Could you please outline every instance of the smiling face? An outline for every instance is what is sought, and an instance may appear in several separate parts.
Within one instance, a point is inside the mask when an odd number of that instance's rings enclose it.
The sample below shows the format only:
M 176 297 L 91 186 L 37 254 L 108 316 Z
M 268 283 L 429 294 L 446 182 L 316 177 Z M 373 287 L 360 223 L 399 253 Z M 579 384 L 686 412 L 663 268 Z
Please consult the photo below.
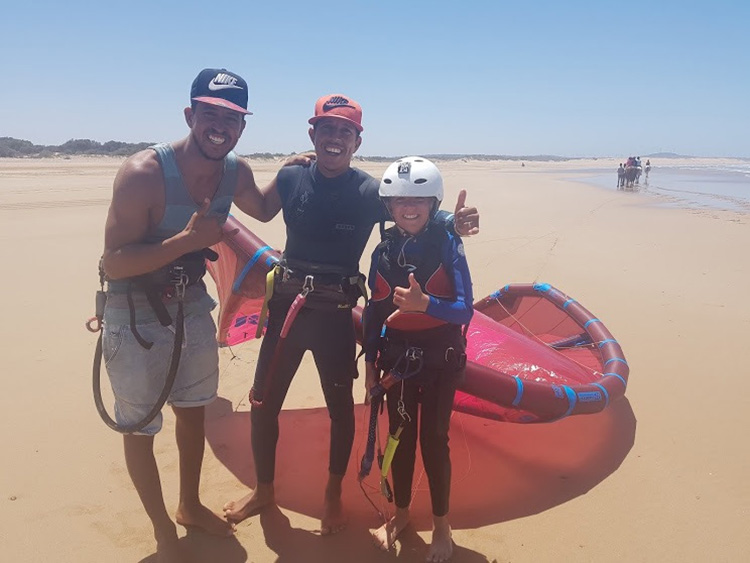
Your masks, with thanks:
M 361 144 L 361 139 L 356 128 L 346 120 L 333 117 L 321 119 L 308 131 L 314 146 L 317 158 L 317 167 L 325 177 L 335 177 L 345 172 L 349 169 L 352 157 Z
M 389 199 L 387 206 L 391 214 L 394 221 L 399 228 L 410 235 L 415 235 L 419 233 L 424 229 L 431 217 L 435 203 L 435 198 L 429 197 L 394 197 Z
M 244 129 L 245 123 L 243 114 L 223 107 L 200 102 L 196 102 L 194 108 L 185 108 L 185 118 L 191 130 L 191 141 L 202 155 L 209 160 L 223 160 L 226 156 L 236 145 Z

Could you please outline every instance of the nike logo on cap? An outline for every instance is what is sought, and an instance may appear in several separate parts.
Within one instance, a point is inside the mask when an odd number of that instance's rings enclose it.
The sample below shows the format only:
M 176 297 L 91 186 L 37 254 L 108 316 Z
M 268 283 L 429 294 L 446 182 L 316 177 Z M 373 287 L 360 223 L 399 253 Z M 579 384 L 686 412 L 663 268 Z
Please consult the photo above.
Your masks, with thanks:
M 220 73 L 210 81 L 208 85 L 208 90 L 215 91 L 232 88 L 235 89 L 242 89 L 241 86 L 236 85 L 237 79 L 231 75 Z
M 342 96 L 333 96 L 326 101 L 323 106 L 323 111 L 326 112 L 338 107 L 348 107 L 353 109 L 357 109 L 352 105 L 351 106 L 349 100 Z

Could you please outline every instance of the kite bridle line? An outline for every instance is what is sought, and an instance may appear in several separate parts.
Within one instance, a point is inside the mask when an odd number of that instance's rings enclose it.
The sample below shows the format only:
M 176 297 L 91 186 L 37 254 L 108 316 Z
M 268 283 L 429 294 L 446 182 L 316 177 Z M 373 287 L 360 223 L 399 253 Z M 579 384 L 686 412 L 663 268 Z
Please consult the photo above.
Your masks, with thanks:
M 549 347 L 549 344 L 545 342 L 524 325 L 519 318 L 506 308 L 500 300 L 500 297 L 494 297 L 495 301 L 499 304 L 509 317 L 523 329 L 530 337 L 546 347 Z M 580 367 L 594 374 L 602 375 L 600 371 L 595 370 L 568 356 L 565 357 Z M 597 346 L 601 342 L 590 340 L 588 344 L 584 345 L 559 348 L 557 349 L 572 349 L 590 346 L 590 347 Z M 538 305 L 537 303 L 524 313 L 525 314 Z

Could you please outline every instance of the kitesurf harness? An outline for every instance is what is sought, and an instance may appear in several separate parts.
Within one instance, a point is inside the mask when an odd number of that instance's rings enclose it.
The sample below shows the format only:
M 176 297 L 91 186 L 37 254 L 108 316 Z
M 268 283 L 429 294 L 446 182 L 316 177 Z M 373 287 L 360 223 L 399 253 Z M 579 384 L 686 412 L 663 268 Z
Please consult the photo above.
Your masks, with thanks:
M 266 293 L 257 325 L 256 338 L 260 338 L 265 324 L 269 301 L 273 296 L 294 298 L 284 320 L 280 334 L 269 369 L 265 375 L 264 390 L 277 368 L 284 342 L 298 314 L 303 307 L 314 309 L 353 309 L 361 295 L 367 299 L 367 294 L 364 275 L 358 272 L 351 275 L 345 268 L 339 266 L 320 264 L 283 257 L 269 272 L 266 279 Z M 254 405 L 261 406 L 263 394 L 254 387 L 250 390 L 249 399 Z
M 107 297 L 104 286 L 107 279 L 100 259 L 99 268 L 100 289 L 96 295 L 96 314 L 85 324 L 90 332 L 100 332 L 96 347 L 93 365 L 93 390 L 95 405 L 100 416 L 107 426 L 123 434 L 129 434 L 137 432 L 149 425 L 162 409 L 171 392 L 177 374 L 184 337 L 184 297 L 186 288 L 195 285 L 205 286 L 202 279 L 206 272 L 205 259 L 214 261 L 219 257 L 212 249 L 205 249 L 184 255 L 174 262 L 155 271 L 123 280 L 127 283 L 127 299 L 130 316 L 130 329 L 136 340 L 143 348 L 150 350 L 154 343 L 145 340 L 137 330 L 136 313 L 133 298 L 133 291 L 143 292 L 161 325 L 166 327 L 172 325 L 173 321 L 164 300 L 177 299 L 177 313 L 174 321 L 175 335 L 169 368 L 164 388 L 150 411 L 139 421 L 126 425 L 119 424 L 109 416 L 104 405 L 101 392 L 101 365 L 103 356 L 102 343 L 103 337 L 102 324 Z

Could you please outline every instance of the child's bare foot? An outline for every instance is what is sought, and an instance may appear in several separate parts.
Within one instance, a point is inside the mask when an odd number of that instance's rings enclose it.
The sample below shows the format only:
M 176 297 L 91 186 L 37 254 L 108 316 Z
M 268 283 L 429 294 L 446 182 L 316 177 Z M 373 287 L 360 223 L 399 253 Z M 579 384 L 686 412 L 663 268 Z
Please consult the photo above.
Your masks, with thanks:
M 371 534 L 374 544 L 379 548 L 385 551 L 389 550 L 394 544 L 398 536 L 404 528 L 408 525 L 410 518 L 409 509 L 397 508 L 395 516 L 381 527 L 376 530 L 371 530 Z
M 234 533 L 234 529 L 233 525 L 225 520 L 220 516 L 201 504 L 195 505 L 179 505 L 176 515 L 176 522 L 181 525 L 187 528 L 197 528 L 211 535 L 222 537 L 230 536 Z
M 441 517 L 434 517 L 434 527 L 432 537 L 432 542 L 429 548 L 426 560 L 431 563 L 440 563 L 448 561 L 451 557 L 453 552 L 453 545 L 450 525 L 447 520 L 447 516 Z
M 343 508 L 343 504 L 341 498 L 341 482 L 343 477 L 332 474 L 330 474 L 328 484 L 326 490 L 324 504 L 324 514 L 321 520 L 321 535 L 331 535 L 337 533 L 345 528 L 347 523 L 347 517 Z
M 273 483 L 267 484 L 259 483 L 254 491 L 248 494 L 238 501 L 231 501 L 225 504 L 223 508 L 225 519 L 232 523 L 238 523 L 251 516 L 257 515 L 263 508 L 275 502 Z

